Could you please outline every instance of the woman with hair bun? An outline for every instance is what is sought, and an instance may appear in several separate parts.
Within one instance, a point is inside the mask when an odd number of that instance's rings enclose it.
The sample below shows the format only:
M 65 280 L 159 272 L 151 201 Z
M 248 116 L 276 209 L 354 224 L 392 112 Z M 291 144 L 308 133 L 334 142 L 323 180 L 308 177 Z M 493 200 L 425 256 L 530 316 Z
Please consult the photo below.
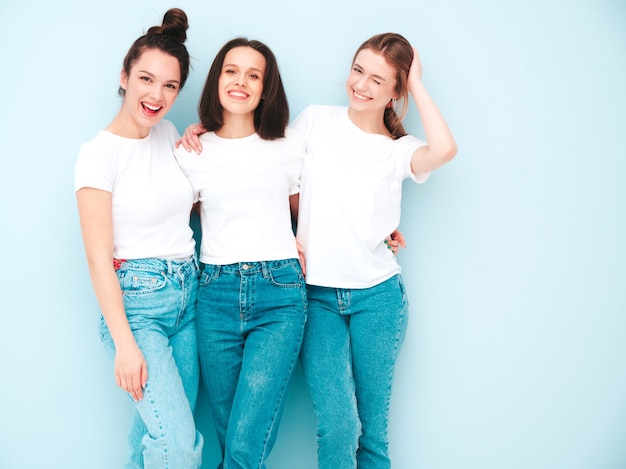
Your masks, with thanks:
M 123 99 L 119 112 L 109 125 L 81 147 L 75 169 L 75 187 L 83 239 L 92 282 L 101 312 L 101 339 L 114 358 L 114 372 L 117 385 L 129 394 L 134 403 L 129 439 L 130 450 L 124 468 L 200 468 L 203 440 L 195 426 L 193 413 L 199 380 L 195 319 L 199 272 L 189 219 L 193 201 L 192 188 L 174 159 L 173 148 L 179 135 L 174 125 L 164 119 L 185 83 L 189 72 L 189 55 L 184 44 L 188 27 L 186 14 L 181 9 L 170 9 L 165 13 L 162 25 L 151 28 L 134 42 L 124 60 L 120 78 L 119 93 Z
M 303 371 L 311 393 L 318 420 L 318 461 L 320 469 L 389 469 L 387 424 L 394 366 L 407 327 L 408 305 L 399 265 L 384 238 L 399 226 L 403 179 L 410 179 L 418 183 L 424 182 L 432 171 L 452 159 L 457 151 L 454 139 L 444 119 L 421 82 L 422 68 L 417 53 L 406 39 L 399 34 L 387 33 L 368 38 L 356 51 L 346 84 L 349 106 L 310 106 L 293 122 L 293 127 L 305 133 L 307 149 L 302 179 L 297 237 L 304 248 L 307 275 L 308 317 L 301 355 Z M 407 110 L 409 92 L 415 102 L 424 128 L 426 141 L 407 135 L 401 122 Z

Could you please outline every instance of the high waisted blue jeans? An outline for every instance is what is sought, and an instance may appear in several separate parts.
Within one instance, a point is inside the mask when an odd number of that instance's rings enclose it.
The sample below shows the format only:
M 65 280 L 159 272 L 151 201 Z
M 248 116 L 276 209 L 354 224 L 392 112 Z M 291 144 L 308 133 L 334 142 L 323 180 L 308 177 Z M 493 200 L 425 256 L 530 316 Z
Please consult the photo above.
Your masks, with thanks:
M 318 420 L 318 463 L 320 469 L 386 469 L 390 467 L 387 432 L 393 370 L 407 328 L 408 304 L 402 277 L 397 275 L 373 287 L 364 289 L 342 289 L 308 285 L 308 317 L 301 355 L 303 371 L 310 390 Z
M 201 276 L 198 300 L 197 327 L 202 372 L 223 458 L 222 469 L 261 469 L 274 444 L 283 408 L 287 387 L 300 351 L 306 318 L 306 288 L 298 259 L 283 260 L 219 265 L 205 264 Z
M 135 403 L 129 434 L 129 455 L 124 468 L 166 469 L 193 469 L 200 468 L 203 438 L 196 430 L 193 413 L 199 385 L 199 369 L 195 323 L 199 270 L 195 257 L 187 260 L 177 261 L 158 259 L 144 259 L 123 261 L 117 272 L 122 292 L 127 317 L 134 337 L 147 362 L 148 378 L 143 399 Z M 113 356 L 115 347 L 103 318 L 101 324 L 101 339 Z

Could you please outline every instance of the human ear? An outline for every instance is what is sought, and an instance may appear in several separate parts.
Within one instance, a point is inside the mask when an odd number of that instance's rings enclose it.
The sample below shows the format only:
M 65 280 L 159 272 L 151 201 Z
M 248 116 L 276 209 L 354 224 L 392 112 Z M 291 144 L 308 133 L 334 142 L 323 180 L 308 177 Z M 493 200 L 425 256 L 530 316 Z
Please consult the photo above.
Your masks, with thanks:
M 125 92 L 128 79 L 128 76 L 123 68 L 120 74 L 120 86 Z

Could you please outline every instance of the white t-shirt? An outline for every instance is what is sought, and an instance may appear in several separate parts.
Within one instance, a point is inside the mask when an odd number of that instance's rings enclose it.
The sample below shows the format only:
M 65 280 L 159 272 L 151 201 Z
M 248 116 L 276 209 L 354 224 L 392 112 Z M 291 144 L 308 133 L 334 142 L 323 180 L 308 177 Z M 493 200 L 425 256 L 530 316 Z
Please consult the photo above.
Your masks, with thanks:
M 289 196 L 299 192 L 301 170 L 305 151 L 303 137 L 298 133 L 288 128 L 284 139 L 263 140 L 256 133 L 248 137 L 233 139 L 221 138 L 211 131 L 199 136 L 204 150 L 200 155 L 185 150 L 182 146 L 175 150 L 176 158 L 192 185 L 194 192 L 201 202 L 201 215 L 202 237 L 200 253 L 201 263 L 224 265 L 240 262 L 251 262 L 286 259 L 298 257 L 291 221 Z
M 309 106 L 294 120 L 293 127 L 304 133 L 307 151 L 303 171 L 297 237 L 305 250 L 307 284 L 338 288 L 368 288 L 384 281 L 401 271 L 392 251 L 383 242 L 398 226 L 400 221 L 402 182 L 408 177 L 419 183 L 426 181 L 429 173 L 413 176 L 410 164 L 412 153 L 426 143 L 414 137 L 406 136 L 395 140 L 383 135 L 366 133 L 349 120 L 347 107 L 329 106 Z
M 143 139 L 133 139 L 121 137 L 105 130 L 100 131 L 94 138 L 81 146 L 75 169 L 75 191 L 87 187 L 99 189 L 112 193 L 112 209 L 114 258 L 123 259 L 158 258 L 171 259 L 186 258 L 194 254 L 195 243 L 189 223 L 193 197 L 191 186 L 177 164 L 173 154 L 173 148 L 179 133 L 171 122 L 162 121 L 151 129 L 149 135 Z

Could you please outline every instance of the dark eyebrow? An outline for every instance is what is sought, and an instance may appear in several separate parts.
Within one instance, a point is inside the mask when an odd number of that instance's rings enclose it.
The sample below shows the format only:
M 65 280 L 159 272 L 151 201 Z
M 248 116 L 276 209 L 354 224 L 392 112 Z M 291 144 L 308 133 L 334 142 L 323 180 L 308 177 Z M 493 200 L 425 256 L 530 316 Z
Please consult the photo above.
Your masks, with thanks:
M 240 68 L 238 65 L 234 64 L 229 64 L 225 63 L 222 68 L 224 68 L 223 69 L 228 67 L 235 68 L 239 70 Z M 252 67 L 247 70 L 248 71 L 255 71 L 261 74 L 263 74 L 263 72 L 262 70 L 255 67 Z
M 387 79 L 381 76 L 374 74 L 372 76 L 380 81 L 387 81 Z M 361 69 L 362 70 L 364 70 L 364 67 L 355 62 L 353 65 Z
M 156 77 L 155 76 L 154 74 L 146 70 L 139 70 L 138 74 L 139 73 L 142 73 L 148 75 L 152 78 Z M 167 83 L 180 83 L 179 80 L 168 80 Z

